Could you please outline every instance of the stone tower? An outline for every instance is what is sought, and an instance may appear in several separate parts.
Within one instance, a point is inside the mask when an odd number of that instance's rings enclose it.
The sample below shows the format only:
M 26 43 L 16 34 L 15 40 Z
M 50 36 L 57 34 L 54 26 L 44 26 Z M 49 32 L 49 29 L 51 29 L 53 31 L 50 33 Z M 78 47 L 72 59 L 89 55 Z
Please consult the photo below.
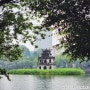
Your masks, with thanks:
M 51 51 L 50 49 L 47 49 L 43 50 L 43 51 L 40 58 L 39 56 L 38 58 L 38 69 L 54 69 L 55 67 L 55 57 L 52 56 Z

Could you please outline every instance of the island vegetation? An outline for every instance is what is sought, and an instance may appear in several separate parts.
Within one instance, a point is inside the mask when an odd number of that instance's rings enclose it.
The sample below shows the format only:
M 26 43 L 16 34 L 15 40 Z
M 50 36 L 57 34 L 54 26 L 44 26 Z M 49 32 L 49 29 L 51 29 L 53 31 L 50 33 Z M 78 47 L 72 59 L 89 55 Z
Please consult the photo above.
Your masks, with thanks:
M 22 75 L 23 74 L 28 75 L 26 74 L 31 75 L 85 75 L 85 73 L 82 69 L 76 68 L 60 68 L 58 69 L 46 70 L 32 69 L 17 69 L 11 70 L 10 69 L 9 74 L 17 74 Z

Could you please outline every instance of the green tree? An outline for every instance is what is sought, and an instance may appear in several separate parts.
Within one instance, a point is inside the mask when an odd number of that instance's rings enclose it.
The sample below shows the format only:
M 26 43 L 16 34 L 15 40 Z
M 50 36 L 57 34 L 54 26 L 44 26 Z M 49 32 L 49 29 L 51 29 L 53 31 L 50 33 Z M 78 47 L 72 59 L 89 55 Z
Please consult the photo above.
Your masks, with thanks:
M 31 44 L 35 43 L 33 42 L 38 38 L 36 38 L 38 34 L 41 35 L 42 38 L 44 38 L 44 34 L 43 34 L 42 30 L 46 30 L 44 29 L 42 29 L 42 27 L 38 25 L 35 25 L 33 22 L 34 19 L 36 23 L 38 20 L 39 19 L 41 18 L 37 18 L 35 14 L 34 15 L 35 11 L 32 11 L 29 7 L 29 3 L 28 1 L 30 0 L 1 0 L 0 3 L 0 58 L 2 58 L 13 61 L 14 60 L 18 59 L 19 56 L 21 56 L 21 51 L 19 47 L 19 42 L 23 42 L 25 43 L 26 41 L 30 41 Z M 37 47 L 36 45 L 35 47 Z
M 58 33 L 63 36 L 62 37 L 60 41 L 60 45 L 66 49 L 64 53 L 65 53 L 69 54 L 72 58 L 72 60 L 76 60 L 78 58 L 83 60 L 81 61 L 86 61 L 90 60 L 90 1 L 88 0 L 32 0 L 35 2 L 30 4 L 30 7 L 37 12 L 42 16 L 45 17 L 43 25 L 45 27 L 55 26 L 55 28 L 58 28 Z
M 13 62 L 1 60 L 0 63 L 0 68 L 3 68 L 7 70 L 15 69 L 24 68 L 33 68 L 37 67 L 37 63 L 38 59 L 37 61 L 38 56 L 35 54 L 37 52 L 33 51 L 28 51 L 30 50 L 26 47 L 22 45 L 23 46 L 20 46 L 21 51 L 22 49 L 22 54 L 21 52 L 22 57 L 17 60 L 13 61 Z
M 58 68 L 62 67 L 61 68 L 69 67 L 70 65 L 68 64 L 70 64 L 69 60 L 70 62 L 70 57 L 69 57 L 65 55 L 56 55 L 55 57 L 56 63 L 56 67 Z
M 37 26 L 39 25 L 34 25 L 32 21 L 35 20 L 37 20 L 36 15 L 33 13 L 36 13 L 29 8 L 29 3 L 28 1 L 30 0 L 0 0 L 0 59 L 3 60 L 9 60 L 11 61 L 18 60 L 21 55 L 22 50 L 20 50 L 19 46 L 19 42 L 21 41 L 25 43 L 27 40 L 30 41 L 31 44 L 33 44 L 33 43 L 36 39 L 36 37 L 39 33 L 43 39 L 44 35 L 42 32 L 41 27 Z M 3 72 L 3 69 L 0 69 L 0 72 Z M 37 47 L 36 45 L 35 47 Z

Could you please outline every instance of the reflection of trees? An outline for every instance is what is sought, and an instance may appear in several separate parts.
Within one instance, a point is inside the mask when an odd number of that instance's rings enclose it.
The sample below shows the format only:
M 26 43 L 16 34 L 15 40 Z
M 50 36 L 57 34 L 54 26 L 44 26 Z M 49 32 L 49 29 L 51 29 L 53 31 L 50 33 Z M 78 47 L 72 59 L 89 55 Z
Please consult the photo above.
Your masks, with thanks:
M 38 84 L 36 81 L 34 88 L 35 86 L 35 90 L 37 90 L 38 87 L 39 89 L 40 90 L 50 90 L 52 81 L 53 76 L 49 76 L 41 75 L 42 76 L 37 76 L 38 82 Z

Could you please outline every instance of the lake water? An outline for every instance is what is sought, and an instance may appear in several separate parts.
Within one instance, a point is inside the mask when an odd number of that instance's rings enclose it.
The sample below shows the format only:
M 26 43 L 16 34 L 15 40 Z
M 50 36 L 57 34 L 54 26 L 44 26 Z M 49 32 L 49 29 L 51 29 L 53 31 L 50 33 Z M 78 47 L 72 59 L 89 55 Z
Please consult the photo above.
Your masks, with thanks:
M 83 77 L 77 76 L 42 76 L 26 75 L 10 75 L 11 81 L 8 81 L 6 77 L 4 77 L 1 79 L 0 80 L 0 90 L 90 90 L 90 76 L 81 76 Z

